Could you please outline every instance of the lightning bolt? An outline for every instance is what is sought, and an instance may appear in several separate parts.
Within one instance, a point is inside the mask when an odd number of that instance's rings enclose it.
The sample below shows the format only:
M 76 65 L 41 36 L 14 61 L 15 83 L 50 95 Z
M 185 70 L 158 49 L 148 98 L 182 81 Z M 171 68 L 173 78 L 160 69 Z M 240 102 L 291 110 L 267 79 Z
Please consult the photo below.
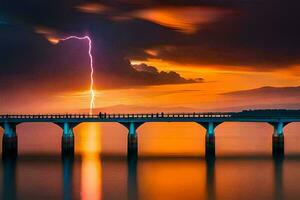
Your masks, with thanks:
M 95 106 L 95 99 L 94 82 L 94 69 L 93 64 L 92 47 L 92 41 L 90 37 L 88 36 L 79 37 L 77 36 L 71 36 L 64 38 L 60 38 L 59 41 L 64 41 L 72 39 L 83 40 L 87 40 L 89 45 L 88 54 L 89 54 L 90 62 L 90 71 L 91 69 L 90 76 L 90 91 L 89 89 L 90 97 L 90 101 L 89 114 L 93 114 L 93 110 Z

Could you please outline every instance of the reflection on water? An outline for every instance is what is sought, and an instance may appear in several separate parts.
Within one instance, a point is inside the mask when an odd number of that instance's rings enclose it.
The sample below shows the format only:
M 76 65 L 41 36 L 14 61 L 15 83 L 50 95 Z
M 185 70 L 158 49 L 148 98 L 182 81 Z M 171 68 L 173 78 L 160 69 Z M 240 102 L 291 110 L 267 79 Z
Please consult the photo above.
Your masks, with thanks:
M 82 159 L 81 168 L 82 166 L 81 173 L 81 196 L 83 200 L 101 199 L 102 181 L 101 174 L 102 172 L 101 161 L 98 156 L 99 155 L 93 155 L 89 156 L 85 155 Z
M 3 179 L 2 186 L 2 198 L 0 199 L 9 199 L 13 200 L 16 199 L 16 172 L 17 158 L 15 157 L 3 157 L 2 160 L 2 175 Z
M 213 157 L 207 157 L 206 160 L 206 193 L 206 199 L 211 200 L 215 199 L 215 166 L 215 158 Z
M 138 198 L 138 194 L 137 187 L 138 189 L 137 176 L 137 167 L 138 159 L 136 155 L 129 155 L 127 159 L 127 170 L 128 174 L 127 175 L 127 186 L 128 200 L 137 200 Z
M 299 171 L 300 163 L 300 158 L 292 157 L 276 160 L 271 157 L 226 157 L 214 159 L 190 158 L 142 158 L 130 160 L 120 157 L 84 160 L 84 157 L 64 157 L 60 160 L 58 155 L 57 157 L 24 157 L 3 159 L 1 165 L 1 199 L 84 199 L 98 199 L 111 200 L 118 199 L 133 200 L 137 199 L 148 200 L 161 200 L 170 199 L 174 200 L 191 199 L 260 199 L 272 200 L 283 199 L 299 199 L 300 193 L 298 182 L 300 175 Z M 37 169 L 45 174 L 53 172 L 46 180 L 41 181 L 41 174 L 31 169 Z
M 73 199 L 73 171 L 74 159 L 74 155 L 63 155 L 62 158 L 63 178 L 63 199 L 65 200 L 69 200 Z
M 274 177 L 273 181 L 274 187 L 274 195 L 276 200 L 280 200 L 284 198 L 283 193 L 284 195 L 283 188 L 283 168 L 284 158 L 282 157 L 278 157 L 280 158 L 274 158 Z

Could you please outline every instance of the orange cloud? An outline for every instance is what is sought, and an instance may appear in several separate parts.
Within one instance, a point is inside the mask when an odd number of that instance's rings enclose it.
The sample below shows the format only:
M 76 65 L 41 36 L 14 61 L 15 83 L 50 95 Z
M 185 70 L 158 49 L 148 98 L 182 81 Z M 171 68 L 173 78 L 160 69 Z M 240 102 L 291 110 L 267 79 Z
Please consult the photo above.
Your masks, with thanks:
M 60 40 L 58 39 L 60 38 L 52 37 L 47 37 L 47 39 L 50 43 L 54 44 L 58 44 Z
M 220 17 L 229 12 L 223 9 L 216 8 L 200 7 L 163 7 L 161 8 L 155 8 L 139 10 L 131 13 L 131 17 L 139 18 L 153 22 L 173 29 L 185 33 L 190 34 L 195 32 L 199 29 L 199 25 L 206 23 L 209 23 L 215 21 Z
M 35 33 L 36 33 L 44 35 L 52 35 L 56 33 L 57 32 L 53 29 L 47 27 L 41 26 L 36 26 L 34 29 Z
M 144 51 L 146 52 L 144 53 L 146 53 L 151 56 L 157 56 L 158 55 L 158 51 L 154 49 L 148 49 Z
M 55 35 L 57 35 L 57 31 L 56 31 L 53 29 L 46 27 L 42 26 L 38 26 L 34 28 L 35 33 L 43 35 L 51 44 L 55 44 L 59 43 L 59 38 Z
M 108 7 L 104 5 L 97 3 L 82 3 L 84 4 L 79 4 L 81 5 L 74 7 L 77 9 L 82 12 L 87 13 L 98 14 L 106 12 L 108 9 Z

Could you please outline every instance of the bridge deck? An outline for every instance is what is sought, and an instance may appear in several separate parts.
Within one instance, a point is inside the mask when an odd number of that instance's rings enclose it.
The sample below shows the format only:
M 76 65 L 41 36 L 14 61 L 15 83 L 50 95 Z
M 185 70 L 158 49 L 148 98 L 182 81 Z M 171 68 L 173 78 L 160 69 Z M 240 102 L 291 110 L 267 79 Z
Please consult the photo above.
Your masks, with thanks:
M 116 114 L 100 113 L 96 115 L 82 114 L 44 114 L 22 115 L 23 114 L 15 115 L 0 115 L 0 123 L 9 122 L 21 123 L 24 122 L 76 122 L 127 122 L 131 121 L 138 122 L 200 122 L 205 122 L 209 121 L 218 122 L 233 121 L 240 122 L 275 122 L 279 121 L 288 122 L 300 122 L 300 114 L 286 115 L 277 115 L 267 114 L 269 115 L 261 114 L 257 115 L 245 114 L 241 112 L 221 112 L 199 113 L 193 112 L 195 113 L 153 113 L 131 114 Z
M 95 115 L 85 114 L 44 114 L 22 115 L 0 115 L 0 119 L 64 119 L 68 118 L 81 119 L 110 119 L 131 118 L 181 118 L 202 117 L 231 117 L 232 113 L 158 113 L 130 114 L 108 114 L 104 113 L 102 114 Z

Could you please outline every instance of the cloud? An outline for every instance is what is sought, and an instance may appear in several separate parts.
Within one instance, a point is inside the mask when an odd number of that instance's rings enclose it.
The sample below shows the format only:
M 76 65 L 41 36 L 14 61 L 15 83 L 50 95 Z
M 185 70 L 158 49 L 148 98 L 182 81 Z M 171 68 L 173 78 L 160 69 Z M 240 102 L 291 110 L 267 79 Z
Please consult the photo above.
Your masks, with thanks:
M 50 39 L 48 35 L 55 35 L 56 31 L 45 28 L 36 28 L 34 32 L 22 27 L 11 26 L 1 29 L 3 34 L 0 38 L 0 45 L 5 51 L 1 52 L 0 59 L 1 64 L 0 85 L 2 92 L 15 92 L 30 88 L 35 91 L 40 90 L 53 93 L 58 92 L 81 90 L 88 88 L 89 82 L 89 58 L 87 52 L 88 47 L 86 41 L 67 41 L 61 42 L 55 45 L 48 41 Z M 120 51 L 114 49 L 105 48 L 106 45 L 97 40 L 93 40 L 93 50 L 95 69 L 95 78 L 97 88 L 117 88 L 167 84 L 179 84 L 200 82 L 199 80 L 187 79 L 183 78 L 178 73 L 171 71 L 170 72 L 158 71 L 154 66 L 141 65 L 142 69 L 137 70 L 138 66 L 132 66 L 128 60 L 124 58 Z
M 176 7 L 163 7 L 144 9 L 138 10 L 130 13 L 127 15 L 133 18 L 137 18 L 147 20 L 170 28 L 187 34 L 191 34 L 196 32 L 200 28 L 201 24 L 205 24 L 210 23 L 215 21 L 219 18 L 225 15 L 229 11 L 222 9 L 218 8 L 200 7 L 193 6 L 189 7 Z
M 72 34 L 81 35 L 89 34 L 93 39 L 96 70 L 96 75 L 107 80 L 107 87 L 127 85 L 170 83 L 186 82 L 186 79 L 180 79 L 176 73 L 166 72 L 153 73 L 138 71 L 131 66 L 129 60 L 146 60 L 151 57 L 183 64 L 209 67 L 218 65 L 222 68 L 240 69 L 258 71 L 269 71 L 286 68 L 299 64 L 300 45 L 299 2 L 294 0 L 284 2 L 280 1 L 250 1 L 210 1 L 200 0 L 184 1 L 180 0 L 166 1 L 147 0 L 143 3 L 128 0 L 116 1 L 101 1 L 101 4 L 87 3 L 82 4 L 82 1 L 52 1 L 54 0 L 20 2 L 15 0 L 1 2 L 0 12 L 4 19 L 20 28 L 1 26 L 1 50 L 5 49 L 4 53 L 1 52 L 0 66 L 4 68 L 1 77 L 8 77 L 15 73 L 30 80 L 41 79 L 46 79 L 46 73 L 50 77 L 64 75 L 68 78 L 87 73 L 85 66 L 87 65 L 85 44 L 68 42 L 55 46 L 49 43 L 44 37 L 55 43 L 57 36 Z M 117 21 L 112 20 L 113 16 L 129 16 L 131 20 Z M 110 8 L 110 12 L 105 12 L 98 7 Z M 88 80 L 78 79 L 78 84 L 87 82 Z M 154 79 L 155 74 L 160 77 Z M 35 30 L 38 34 L 33 34 Z
M 151 83 L 155 85 L 168 84 L 176 84 L 193 83 L 200 82 L 204 79 L 200 78 L 196 79 L 186 79 L 180 76 L 181 75 L 173 71 L 165 72 L 166 71 L 161 71 L 159 72 L 156 67 L 145 65 L 147 64 L 141 63 L 143 64 L 136 65 L 132 65 L 132 66 L 136 71 L 136 73 L 140 73 L 137 75 L 142 78 L 145 82 L 145 84 L 150 85 L 151 85 Z
M 75 6 L 75 8 L 84 13 L 99 14 L 101 14 L 106 12 L 110 10 L 109 7 L 106 6 L 102 4 L 98 3 L 85 3 L 81 4 L 77 6 Z
M 248 70 L 261 71 L 270 71 L 281 68 L 287 68 L 300 62 L 299 56 L 300 52 L 299 44 L 300 40 L 298 36 L 300 32 L 299 20 L 300 16 L 299 11 L 300 3 L 295 1 L 281 2 L 282 3 L 266 1 L 268 2 L 240 6 L 236 14 L 224 18 L 220 21 L 203 26 L 199 32 L 186 38 L 180 37 L 172 44 L 165 44 L 174 48 L 163 48 L 157 46 L 157 58 L 172 61 L 179 63 L 187 63 L 195 65 L 217 65 Z
M 159 73 L 157 69 L 155 67 L 146 65 L 146 64 L 142 63 L 142 64 L 135 65 L 137 64 L 132 65 L 133 68 L 140 72 L 146 72 L 150 73 L 155 74 Z

